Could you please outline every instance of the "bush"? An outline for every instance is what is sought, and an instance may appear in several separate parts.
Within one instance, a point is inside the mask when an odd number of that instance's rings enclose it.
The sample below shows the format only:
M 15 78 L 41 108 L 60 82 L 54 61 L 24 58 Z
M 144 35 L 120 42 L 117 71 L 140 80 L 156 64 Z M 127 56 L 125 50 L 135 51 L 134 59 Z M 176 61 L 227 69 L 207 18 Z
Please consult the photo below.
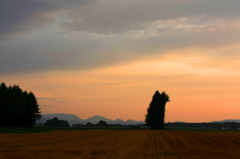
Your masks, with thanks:
M 45 122 L 44 125 L 44 126 L 49 127 L 70 127 L 69 123 L 68 122 L 64 120 L 60 120 L 56 117 L 51 119 L 50 119 Z

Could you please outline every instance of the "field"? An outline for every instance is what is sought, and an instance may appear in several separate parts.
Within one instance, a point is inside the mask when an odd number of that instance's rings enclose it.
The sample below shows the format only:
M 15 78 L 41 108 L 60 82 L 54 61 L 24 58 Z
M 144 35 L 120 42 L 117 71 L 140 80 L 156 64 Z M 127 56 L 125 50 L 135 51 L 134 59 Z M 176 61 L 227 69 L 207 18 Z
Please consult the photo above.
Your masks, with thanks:
M 36 133 L 4 134 L 0 134 L 0 159 L 32 159 L 30 158 L 39 159 L 76 159 L 80 158 L 89 159 L 156 159 L 186 159 L 190 158 L 195 159 L 228 159 L 230 158 L 235 159 L 240 158 L 240 132 L 200 132 L 167 130 L 163 131 L 157 130 L 156 131 L 150 130 L 55 130 L 55 131 Z

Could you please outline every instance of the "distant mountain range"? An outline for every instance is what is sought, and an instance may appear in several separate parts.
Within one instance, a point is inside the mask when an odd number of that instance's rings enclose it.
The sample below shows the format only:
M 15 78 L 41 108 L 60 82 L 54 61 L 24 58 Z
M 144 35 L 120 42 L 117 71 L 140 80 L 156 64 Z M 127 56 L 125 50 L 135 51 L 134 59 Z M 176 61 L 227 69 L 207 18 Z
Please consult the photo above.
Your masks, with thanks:
M 75 124 L 85 124 L 89 122 L 93 123 L 91 124 L 97 124 L 101 119 L 109 124 L 116 124 L 127 125 L 131 125 L 144 124 L 144 122 L 142 121 L 129 120 L 125 121 L 121 119 L 118 119 L 114 120 L 108 119 L 104 117 L 96 115 L 85 120 L 83 119 L 81 119 L 77 116 L 73 114 L 42 114 L 42 118 L 36 122 L 38 123 L 36 124 L 41 123 L 45 123 L 48 119 L 52 119 L 52 118 L 56 117 L 61 120 L 65 120 L 69 122 L 70 125 Z
M 112 120 L 101 116 L 96 115 L 85 120 L 80 118 L 77 116 L 73 114 L 42 114 L 42 118 L 36 122 L 38 123 L 36 124 L 41 123 L 45 123 L 48 119 L 52 119 L 52 118 L 56 117 L 61 120 L 65 120 L 69 122 L 70 125 L 75 124 L 85 124 L 89 122 L 93 123 L 91 124 L 96 124 L 101 120 L 105 121 L 109 124 L 116 124 L 127 125 L 131 125 L 144 124 L 144 122 L 142 121 L 129 120 L 125 121 L 121 119 Z M 231 122 L 235 122 L 240 123 L 240 119 L 225 119 L 227 120 L 216 121 L 208 122 L 211 123 L 218 123 Z M 172 122 L 175 123 L 186 123 L 181 121 L 175 121 L 177 122 Z

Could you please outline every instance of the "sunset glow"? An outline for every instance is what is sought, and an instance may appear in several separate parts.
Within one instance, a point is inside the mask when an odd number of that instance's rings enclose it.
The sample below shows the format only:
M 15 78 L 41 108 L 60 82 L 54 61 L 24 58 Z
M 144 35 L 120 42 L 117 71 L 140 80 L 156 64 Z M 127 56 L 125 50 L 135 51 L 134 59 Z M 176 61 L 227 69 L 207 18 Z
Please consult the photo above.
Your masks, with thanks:
M 185 1 L 179 7 L 179 1 L 175 0 L 170 2 L 154 0 L 150 2 L 142 0 L 130 1 L 90 0 L 92 1 L 72 2 L 63 6 L 55 2 L 44 1 L 46 8 L 39 7 L 37 11 L 28 7 L 28 12 L 23 11 L 19 19 L 10 24 L 5 18 L 5 24 L 0 24 L 0 80 L 8 85 L 19 85 L 22 89 L 33 92 L 37 98 L 43 114 L 56 113 L 77 114 L 82 120 L 95 115 L 100 115 L 112 119 L 119 118 L 125 120 L 131 119 L 138 120 L 144 120 L 145 113 L 155 91 L 165 91 L 170 97 L 170 101 L 166 106 L 166 122 L 182 121 L 189 122 L 205 122 L 228 119 L 240 119 L 240 21 L 239 2 L 232 0 L 226 2 L 222 0 L 215 1 L 220 10 L 210 7 L 212 3 L 205 0 L 201 2 Z M 148 13 L 142 13 L 141 8 L 145 8 Z M 203 10 L 199 5 L 208 6 Z M 12 29 L 1 30 L 5 26 Z M 172 8 L 179 8 L 175 10 L 171 13 Z M 160 8 L 166 7 L 165 11 Z

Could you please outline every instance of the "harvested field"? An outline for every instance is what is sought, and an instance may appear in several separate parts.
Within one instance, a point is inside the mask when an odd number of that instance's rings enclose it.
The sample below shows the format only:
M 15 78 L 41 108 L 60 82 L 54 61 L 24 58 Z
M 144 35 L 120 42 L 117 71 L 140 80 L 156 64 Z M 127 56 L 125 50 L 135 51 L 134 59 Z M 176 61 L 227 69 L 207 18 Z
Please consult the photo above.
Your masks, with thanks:
M 32 159 L 30 158 L 39 159 L 76 159 L 80 158 L 89 159 L 139 159 L 184 159 L 188 158 L 195 159 L 228 159 L 230 158 L 235 159 L 240 158 L 240 132 L 201 132 L 179 131 L 164 131 L 156 130 L 158 131 L 146 130 L 73 130 L 60 130 L 58 131 L 53 131 L 45 133 L 15 134 L 0 134 L 0 159 L 7 159 L 11 158 L 18 159 Z

